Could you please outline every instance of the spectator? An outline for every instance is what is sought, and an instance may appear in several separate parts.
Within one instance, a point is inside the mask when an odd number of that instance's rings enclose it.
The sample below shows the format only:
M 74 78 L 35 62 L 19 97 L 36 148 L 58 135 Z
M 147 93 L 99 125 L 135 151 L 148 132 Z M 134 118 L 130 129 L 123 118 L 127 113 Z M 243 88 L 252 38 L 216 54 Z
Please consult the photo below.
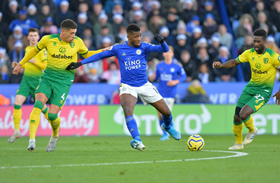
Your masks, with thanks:
M 19 13 L 19 18 L 16 19 L 12 21 L 10 25 L 9 26 L 9 31 L 13 31 L 14 27 L 18 25 L 22 27 L 22 33 L 27 36 L 28 29 L 32 27 L 38 29 L 39 27 L 37 23 L 33 20 L 31 19 L 27 19 L 27 12 L 25 10 L 21 10 Z
M 126 26 L 121 26 L 118 31 L 118 33 L 116 39 L 116 43 L 121 43 L 119 42 L 127 41 L 127 35 Z
M 7 65 L 3 65 L 0 69 L 0 84 L 7 83 L 9 83 L 11 74 L 8 69 Z
M 77 67 L 75 74 L 74 83 L 89 83 L 89 80 L 86 73 L 85 72 L 83 68 L 83 66 L 78 68 Z
M 91 11 L 89 11 L 89 7 L 87 2 L 85 1 L 83 2 L 81 2 L 78 7 L 78 11 L 76 11 L 76 16 L 74 17 L 77 17 L 82 13 L 87 15 L 87 20 L 89 24 L 92 24 L 93 21 L 92 20 L 93 17 Z
M 147 58 L 147 75 L 149 79 L 154 73 L 155 73 L 157 65 L 159 62 L 159 61 L 154 55 L 156 54 L 150 53 Z
M 6 47 L 7 45 L 7 38 L 8 34 L 7 25 L 5 21 L 4 23 L 3 16 L 2 12 L 0 12 L 0 13 L 0 47 Z
M 259 12 L 258 15 L 257 21 L 255 22 L 254 29 L 261 28 L 263 28 L 267 30 L 267 35 L 272 35 L 274 36 L 275 34 L 275 30 L 274 32 L 273 25 L 269 22 L 267 21 L 267 17 L 265 13 L 263 12 Z
M 159 15 L 153 15 L 149 21 L 148 25 L 149 29 L 154 35 L 158 33 L 162 26 L 164 26 L 166 24 L 166 20 L 162 17 Z
M 209 70 L 212 66 L 213 61 L 211 60 L 209 56 L 206 48 L 205 47 L 201 47 L 200 49 L 199 47 L 198 53 L 196 57 L 197 58 L 196 63 L 196 68 L 199 68 L 200 65 L 204 63 L 208 66 Z
M 181 52 L 180 61 L 180 62 L 186 73 L 187 77 L 186 81 L 189 82 L 190 82 L 197 77 L 196 65 L 193 59 L 192 59 L 188 50 L 184 50 Z
M 101 74 L 101 79 L 105 80 L 108 84 L 120 84 L 121 79 L 120 74 L 120 70 L 118 68 L 116 63 L 115 62 L 111 62 L 109 66 L 109 69 L 107 71 L 103 72 L 102 76 Z
M 93 19 L 92 17 L 93 22 L 91 23 L 95 24 L 93 23 L 98 22 L 98 18 L 101 13 L 105 13 L 103 9 L 103 7 L 99 0 L 95 1 L 97 0 L 93 0 L 93 5 L 92 3 L 93 9 L 93 17 L 92 15 Z
M 148 15 L 146 20 L 148 21 L 146 22 L 150 22 L 150 19 L 155 15 L 161 15 L 160 8 L 161 6 L 159 2 L 157 1 L 153 1 L 153 9 L 152 10 Z
M 111 57 L 105 58 L 102 60 L 103 68 L 103 72 L 109 70 L 109 67 L 112 62 L 115 62 L 117 64 L 117 68 L 119 69 L 119 65 L 117 57 L 113 56 Z
M 83 33 L 81 38 L 83 39 L 86 38 L 91 40 L 92 45 L 94 48 L 95 50 L 96 48 L 95 43 L 95 39 L 92 32 L 92 29 L 88 27 L 86 27 L 85 29 L 84 27 Z
M 233 0 L 229 2 L 228 1 L 227 7 L 227 11 L 229 15 L 230 18 L 234 20 L 238 20 L 243 14 L 248 13 L 247 10 L 248 12 L 248 1 L 246 0 Z
M 105 2 L 104 9 L 106 14 L 109 14 L 112 10 L 115 3 L 116 2 L 120 4 L 121 4 L 122 7 L 124 7 L 124 0 L 106 0 Z
M 197 42 L 202 36 L 202 29 L 198 27 L 193 30 L 193 34 L 191 38 L 191 46 L 194 47 L 197 43 Z
M 4 66 L 6 66 L 6 68 L 7 66 L 9 77 L 12 72 L 11 63 L 11 62 L 9 58 L 6 54 L 6 49 L 2 47 L 0 47 L 0 69 Z
M 200 13 L 200 19 L 202 20 L 207 16 L 205 15 L 210 14 L 214 17 L 212 19 L 216 21 L 218 23 L 220 23 L 220 17 L 218 13 L 214 8 L 214 4 L 210 1 L 205 1 L 204 4 L 204 11 L 203 9 Z
M 180 4 L 176 1 L 170 0 L 162 0 L 161 2 L 162 10 L 164 15 L 167 15 L 170 7 L 171 7 L 175 8 L 178 13 L 179 9 L 178 4 Z
M 118 36 L 118 32 L 119 34 L 120 27 L 125 27 L 127 26 L 127 22 L 124 20 L 122 15 L 120 14 L 114 14 L 112 18 L 113 20 L 113 24 L 112 22 L 113 31 L 115 32 L 113 32 L 116 39 Z
M 174 46 L 174 37 L 170 34 L 169 29 L 165 26 L 164 26 L 160 29 L 159 33 L 164 37 L 164 39 L 167 43 L 167 44 L 172 46 L 173 48 Z M 157 42 L 153 44 L 158 44 Z
M 135 20 L 134 21 L 135 17 L 134 19 L 135 16 L 136 14 L 140 16 L 141 16 L 141 19 L 146 20 L 146 15 L 145 11 L 141 9 L 142 5 L 140 2 L 136 1 L 134 1 L 134 3 L 132 5 L 132 10 L 130 10 L 128 14 L 128 18 L 129 22 L 134 22 Z M 137 13 L 135 14 L 135 12 L 139 12 Z
M 275 40 L 274 37 L 270 36 L 268 36 L 266 42 L 266 46 L 278 54 L 279 54 L 279 47 L 275 44 Z
M 215 36 L 216 34 L 219 38 L 220 44 L 227 47 L 230 50 L 232 46 L 232 42 L 233 38 L 231 34 L 227 32 L 227 29 L 225 25 L 224 24 L 220 24 L 222 25 L 219 25 L 219 31 L 214 34 Z
M 10 25 L 10 24 L 14 19 L 18 18 L 19 14 L 18 13 L 18 2 L 15 0 L 11 0 L 13 1 L 10 1 L 8 5 L 8 9 L 3 8 L 2 11 L 3 9 L 3 17 L 5 17 L 5 22 L 8 24 L 6 25 Z
M 50 8 L 48 4 L 44 4 L 41 9 L 41 11 L 39 15 L 40 23 L 39 25 L 43 25 L 44 24 L 46 19 L 49 17 L 53 17 L 53 13 L 52 12 L 54 11 L 50 11 Z
M 112 24 L 114 20 L 113 19 L 114 15 L 120 15 L 124 18 L 122 20 L 126 19 L 125 20 L 124 22 L 126 22 L 128 18 L 127 15 L 123 9 L 122 5 L 119 3 L 115 3 L 112 11 L 110 12 L 109 17 L 109 22 L 112 22 Z
M 208 67 L 206 63 L 204 63 L 200 65 L 198 71 L 198 77 L 201 83 L 206 84 L 212 81 L 213 81 L 212 73 L 211 72 Z
M 183 12 L 181 14 L 180 18 L 187 24 L 191 19 L 193 17 L 196 15 L 196 11 L 194 11 L 193 6 L 193 1 L 191 0 L 185 0 L 183 6 Z
M 114 44 L 115 42 L 115 38 L 113 34 L 111 34 L 109 28 L 107 26 L 103 26 L 101 29 L 100 33 L 96 36 L 96 42 L 95 44 L 98 49 L 101 48 L 101 43 L 102 45 L 103 40 L 105 37 L 110 39 L 111 44 Z
M 280 1 L 275 1 L 274 4 L 274 9 L 271 13 L 270 20 L 270 22 L 273 22 L 274 26 L 276 26 L 278 32 L 280 32 Z
M 44 24 L 40 29 L 40 36 L 42 37 L 46 35 L 53 34 L 57 34 L 58 32 L 58 28 L 54 25 L 53 24 L 53 18 L 51 17 L 47 17 Z
M 177 42 L 174 47 L 174 56 L 178 61 L 180 58 L 182 49 L 183 50 L 187 50 L 191 53 L 192 50 L 190 46 L 186 44 L 187 42 L 187 37 L 185 35 L 181 34 L 178 34 L 176 38 Z
M 59 6 L 59 8 L 56 12 L 54 16 L 55 17 L 54 22 L 54 24 L 58 27 L 60 27 L 61 22 L 66 19 L 70 19 L 74 20 L 75 19 L 74 14 L 70 9 L 69 11 L 69 2 L 65 0 L 61 1 L 61 2 Z
M 152 12 L 153 11 L 153 7 L 154 3 L 156 0 L 144 0 L 143 3 L 143 10 L 148 14 Z
M 245 37 L 245 35 L 252 35 L 253 29 L 254 21 L 251 15 L 249 14 L 244 14 L 244 16 L 243 14 L 239 20 L 240 24 L 240 25 L 237 29 L 237 38 L 241 37 Z
M 253 47 L 253 39 L 251 35 L 247 35 L 246 34 L 244 43 L 242 47 L 239 51 L 239 55 L 241 54 L 248 49 L 254 48 Z M 242 63 L 241 66 L 245 81 L 249 81 L 251 78 L 251 68 L 249 62 L 244 62 L 246 63 Z
M 203 24 L 203 28 L 202 26 L 203 33 L 206 38 L 207 39 L 211 39 L 212 35 L 216 32 L 218 31 L 218 25 L 215 20 L 214 16 L 210 13 L 209 13 L 207 14 L 206 14 L 204 23 Z
M 9 54 L 10 59 L 12 62 L 16 62 L 17 63 L 21 61 L 21 60 L 24 56 L 24 51 L 22 42 L 19 40 L 17 40 L 14 45 L 14 48 Z
M 34 20 L 39 26 L 41 26 L 39 16 L 38 18 L 37 10 L 36 6 L 32 3 L 30 4 L 29 5 L 27 9 L 27 18 L 30 19 Z
M 101 28 L 106 26 L 109 30 L 109 33 L 112 34 L 113 34 L 113 29 L 111 23 L 108 22 L 108 16 L 105 14 L 100 14 L 98 18 L 98 22 L 95 22 L 93 26 L 93 31 L 95 35 L 98 35 L 100 33 L 101 29 Z
M 187 93 L 185 97 L 182 101 L 182 102 L 189 103 L 210 103 L 210 101 L 208 97 L 199 80 L 195 79 L 196 80 L 193 80 L 187 90 Z
M 90 83 L 99 83 L 100 81 L 100 76 L 98 74 L 97 70 L 93 68 L 89 69 L 89 71 L 87 75 L 88 78 Z
M 143 12 L 140 10 L 136 11 L 134 11 L 133 19 L 132 23 L 138 24 L 140 22 L 145 20 L 143 16 Z
M 44 5 L 48 5 L 49 7 L 52 11 L 56 11 L 56 7 L 54 3 L 53 4 L 53 0 L 36 0 L 35 3 L 36 8 L 37 7 L 39 11 L 37 12 L 42 12 L 42 8 Z
M 258 1 L 253 9 L 252 7 L 252 11 L 251 9 L 250 13 L 252 16 L 255 22 L 258 20 L 258 15 L 260 12 L 264 12 L 267 18 L 269 14 L 267 10 L 265 10 L 265 6 L 263 1 L 259 1 L 259 3 Z
M 234 68 L 223 68 L 219 69 L 215 68 L 213 70 L 214 76 L 215 74 L 214 78 L 216 82 L 234 82 L 236 81 L 235 77 L 236 71 L 236 67 L 232 67 Z M 219 56 L 214 60 L 216 61 L 220 61 L 221 63 L 225 63 L 227 61 L 231 59 L 229 55 L 229 51 L 228 51 L 227 47 L 223 46 L 221 46 L 219 50 Z
M 77 18 L 77 30 L 76 34 L 78 37 L 82 37 L 83 31 L 85 28 L 89 28 L 93 26 L 91 24 L 88 20 L 88 18 L 87 14 L 84 13 L 80 13 Z
M 27 36 L 22 33 L 22 28 L 18 25 L 14 27 L 13 34 L 11 34 L 8 38 L 8 50 L 9 52 L 13 50 L 14 48 L 15 42 L 19 40 L 22 44 L 24 49 L 28 46 L 28 41 Z
M 70 5 L 69 7 L 71 11 L 75 13 L 76 12 L 80 12 L 80 5 L 84 3 L 86 3 L 88 8 L 89 6 L 90 8 L 91 2 L 91 0 L 70 0 L 69 3 L 70 1 Z M 88 14 L 87 16 L 89 16 Z
M 193 34 L 194 29 L 197 28 L 201 28 L 200 23 L 200 18 L 196 15 L 195 15 L 191 18 L 190 22 L 187 23 L 186 28 L 187 34 L 188 36 L 192 36 Z
M 147 29 L 147 25 L 145 21 L 142 21 L 138 23 L 138 25 L 140 28 L 142 34 L 142 38 L 146 36 L 149 36 L 151 40 L 153 39 L 154 35 L 151 31 Z
M 213 35 L 211 39 L 211 44 L 209 45 L 207 50 L 209 55 L 212 60 L 217 57 L 219 53 L 220 41 L 219 37 L 215 35 Z

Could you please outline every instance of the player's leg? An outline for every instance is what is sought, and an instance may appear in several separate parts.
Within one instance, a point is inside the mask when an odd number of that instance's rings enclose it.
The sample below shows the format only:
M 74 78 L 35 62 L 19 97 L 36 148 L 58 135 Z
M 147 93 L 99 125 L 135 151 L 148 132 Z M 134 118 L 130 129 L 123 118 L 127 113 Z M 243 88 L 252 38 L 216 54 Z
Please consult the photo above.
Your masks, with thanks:
M 244 147 L 243 148 L 242 138 L 242 134 L 243 124 L 241 119 L 239 115 L 240 113 L 241 108 L 240 107 L 236 107 L 235 110 L 235 112 L 233 124 L 233 131 L 236 141 L 235 145 L 229 148 L 230 150 L 243 149 Z
M 167 131 L 170 135 L 172 137 L 176 140 L 180 140 L 181 138 L 181 136 L 179 132 L 172 126 L 172 122 L 173 118 L 170 110 L 167 105 L 163 99 L 159 99 L 161 100 L 155 101 L 157 102 L 149 103 L 158 110 L 162 115 L 162 117 L 164 122 L 161 127 L 162 127 L 163 130 Z
M 47 120 L 48 120 L 49 123 L 51 123 L 48 117 L 48 112 L 49 110 L 46 104 L 45 104 L 42 110 L 42 112 Z
M 20 137 L 20 123 L 22 115 L 22 112 L 21 107 L 24 102 L 26 99 L 26 97 L 22 95 L 18 94 L 17 93 L 14 105 L 13 117 L 14 127 L 14 133 L 8 140 L 9 144 L 10 143 L 14 142 L 15 139 Z
M 61 119 L 59 118 L 58 114 L 61 109 L 61 107 L 53 104 L 50 104 L 49 112 L 48 115 L 48 119 L 49 119 L 51 124 L 52 130 L 53 131 L 50 139 L 46 149 L 47 152 L 51 152 L 51 151 L 55 150 L 56 146 L 59 136 L 59 131 Z
M 168 140 L 169 138 L 169 137 L 168 133 L 164 130 L 162 130 L 163 132 L 163 134 L 161 138 L 159 139 L 163 141 L 165 140 Z M 157 110 L 159 121 L 159 122 L 160 128 L 164 122 L 162 116 L 162 114 L 158 111 Z

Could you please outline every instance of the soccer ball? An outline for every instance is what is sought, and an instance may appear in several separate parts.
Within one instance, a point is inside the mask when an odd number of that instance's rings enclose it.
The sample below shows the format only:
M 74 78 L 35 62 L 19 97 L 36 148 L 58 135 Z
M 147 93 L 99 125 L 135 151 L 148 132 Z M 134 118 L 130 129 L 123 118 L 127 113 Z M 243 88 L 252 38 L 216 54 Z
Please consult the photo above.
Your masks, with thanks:
M 192 135 L 188 138 L 187 143 L 187 145 L 190 151 L 199 151 L 203 148 L 205 143 L 204 144 L 204 139 L 199 135 Z

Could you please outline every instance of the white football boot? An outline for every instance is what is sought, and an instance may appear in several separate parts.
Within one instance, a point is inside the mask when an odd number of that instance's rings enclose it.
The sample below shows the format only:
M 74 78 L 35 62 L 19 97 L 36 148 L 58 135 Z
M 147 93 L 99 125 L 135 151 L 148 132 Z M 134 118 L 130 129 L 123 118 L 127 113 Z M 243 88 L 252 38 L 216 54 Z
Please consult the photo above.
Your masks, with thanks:
M 19 130 L 15 130 L 14 134 L 8 139 L 8 143 L 13 143 L 15 140 L 16 139 L 20 137 L 20 133 Z
M 230 150 L 235 150 L 244 149 L 244 148 L 243 144 L 239 144 L 235 143 L 235 145 L 231 147 L 227 148 Z
M 255 127 L 255 131 L 252 133 L 250 133 L 248 132 L 244 140 L 243 144 L 246 145 L 250 144 L 253 140 L 258 131 L 258 129 L 259 128 Z
M 56 147 L 56 146 L 59 136 L 55 137 L 52 137 L 51 135 L 51 137 L 47 146 L 47 147 L 46 151 L 49 152 L 54 151 Z
M 31 152 L 36 150 L 35 143 L 35 139 L 31 139 L 29 140 L 28 151 L 30 151 Z

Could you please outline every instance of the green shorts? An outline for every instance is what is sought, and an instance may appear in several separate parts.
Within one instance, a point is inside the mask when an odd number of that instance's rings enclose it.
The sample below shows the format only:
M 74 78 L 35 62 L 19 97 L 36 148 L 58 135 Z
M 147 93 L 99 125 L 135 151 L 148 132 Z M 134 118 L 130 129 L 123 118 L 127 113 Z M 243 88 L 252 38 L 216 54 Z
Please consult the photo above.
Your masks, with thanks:
M 28 95 L 32 95 L 33 99 L 35 99 L 35 95 L 36 89 L 40 81 L 40 78 L 32 78 L 24 77 L 24 75 L 20 85 L 19 89 L 18 89 L 16 94 L 19 95 L 25 96 L 27 98 L 30 96 Z
M 59 83 L 55 81 L 50 80 L 43 77 L 42 78 L 40 82 L 36 91 L 36 93 L 44 93 L 47 97 L 49 99 L 48 103 L 53 104 L 59 106 L 61 109 L 64 104 L 70 89 L 71 85 L 67 85 Z
M 255 112 L 256 112 L 261 108 L 269 101 L 271 94 L 270 92 L 261 91 L 257 89 L 252 89 L 245 87 L 237 102 L 237 107 L 243 108 L 243 106 L 247 105 L 251 107 L 254 111 Z

